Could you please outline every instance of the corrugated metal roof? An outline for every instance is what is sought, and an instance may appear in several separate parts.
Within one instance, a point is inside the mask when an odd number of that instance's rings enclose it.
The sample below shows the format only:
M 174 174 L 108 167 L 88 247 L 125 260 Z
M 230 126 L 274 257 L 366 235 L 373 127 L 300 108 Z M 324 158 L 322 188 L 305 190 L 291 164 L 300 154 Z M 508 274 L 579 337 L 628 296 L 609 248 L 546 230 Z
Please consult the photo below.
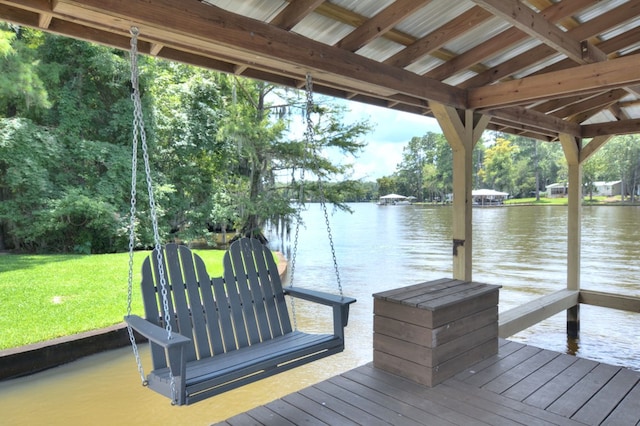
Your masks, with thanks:
M 92 0 L 90 14 L 82 0 L 59 0 L 55 3 L 14 0 L 0 0 L 0 17 L 24 25 L 54 28 L 58 32 L 128 48 L 128 26 L 134 23 L 142 28 L 143 50 L 162 56 L 298 88 L 307 70 L 317 75 L 314 86 L 318 92 L 431 116 L 430 101 L 442 102 L 459 109 L 471 108 L 492 117 L 489 127 L 546 140 L 557 140 L 560 131 L 570 131 L 576 136 L 640 129 L 633 119 L 640 119 L 640 76 L 634 55 L 640 51 L 640 1 L 634 0 L 517 0 L 505 2 L 482 0 L 341 0 L 319 1 L 251 0 L 131 0 L 127 3 L 116 1 L 102 7 Z M 524 86 L 542 74 L 550 83 L 504 92 L 497 99 L 494 93 L 515 79 Z M 579 126 L 609 122 L 606 130 Z M 137 1 L 149 13 L 135 15 Z

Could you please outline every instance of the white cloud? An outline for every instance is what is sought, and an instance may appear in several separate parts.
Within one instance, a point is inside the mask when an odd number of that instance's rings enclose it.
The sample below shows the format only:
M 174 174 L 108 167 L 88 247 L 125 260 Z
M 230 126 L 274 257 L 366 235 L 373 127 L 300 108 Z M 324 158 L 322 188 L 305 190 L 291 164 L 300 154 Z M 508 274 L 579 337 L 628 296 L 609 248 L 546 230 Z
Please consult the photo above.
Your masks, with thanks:
M 361 138 L 367 145 L 357 159 L 343 157 L 340 153 L 333 153 L 328 154 L 332 162 L 349 163 L 353 164 L 353 175 L 348 178 L 374 181 L 378 178 L 391 175 L 396 169 L 397 164 L 401 161 L 403 148 L 413 137 L 420 137 L 429 132 L 441 133 L 441 130 L 435 119 L 423 116 L 341 99 L 330 98 L 329 102 L 346 105 L 347 110 L 344 117 L 345 123 L 351 124 L 357 121 L 367 120 L 372 126 L 372 131 Z M 305 123 L 301 118 L 297 118 L 290 124 L 290 133 L 300 135 L 304 133 Z
M 344 118 L 348 122 L 366 119 L 375 127 L 372 132 L 364 136 L 367 145 L 354 164 L 354 178 L 374 181 L 378 178 L 390 175 L 395 171 L 397 164 L 402 160 L 402 150 L 412 137 L 420 137 L 429 132 L 442 133 L 436 120 L 432 118 L 354 102 L 348 102 L 349 113 Z

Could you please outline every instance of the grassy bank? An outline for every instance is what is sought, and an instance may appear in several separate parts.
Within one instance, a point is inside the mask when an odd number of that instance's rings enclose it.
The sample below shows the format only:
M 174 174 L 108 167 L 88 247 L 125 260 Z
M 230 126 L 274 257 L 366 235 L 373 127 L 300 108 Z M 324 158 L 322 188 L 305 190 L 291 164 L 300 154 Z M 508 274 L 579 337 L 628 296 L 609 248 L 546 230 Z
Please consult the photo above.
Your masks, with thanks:
M 541 197 L 540 200 L 536 200 L 534 196 L 531 198 L 509 199 L 505 201 L 506 205 L 567 205 L 568 203 L 568 198 L 551 198 Z M 638 205 L 637 202 L 632 204 L 628 199 L 622 202 L 620 196 L 607 197 L 605 196 L 595 196 L 591 197 L 587 196 L 583 199 L 583 205 Z
M 99 255 L 16 255 L 6 254 L 0 256 L 0 298 L 3 312 L 0 316 L 0 349 L 4 349 L 109 326 L 121 322 L 127 310 L 128 253 Z M 139 287 L 141 263 L 148 253 L 138 252 L 135 256 L 132 312 L 143 315 Z M 216 250 L 202 250 L 196 252 L 204 259 L 208 272 L 214 277 L 222 274 L 221 262 L 224 251 Z

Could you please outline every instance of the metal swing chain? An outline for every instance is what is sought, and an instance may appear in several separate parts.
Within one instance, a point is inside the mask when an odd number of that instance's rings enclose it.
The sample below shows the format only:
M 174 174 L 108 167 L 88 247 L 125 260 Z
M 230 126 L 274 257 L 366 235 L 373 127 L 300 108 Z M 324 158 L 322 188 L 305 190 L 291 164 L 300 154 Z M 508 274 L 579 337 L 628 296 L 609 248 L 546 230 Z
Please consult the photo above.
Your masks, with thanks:
M 318 174 L 318 187 L 320 195 L 320 202 L 323 210 L 329 243 L 331 251 L 334 269 L 339 292 L 341 298 L 344 298 L 343 290 L 335 250 L 326 202 L 324 187 L 321 177 Z M 309 141 L 313 141 L 314 133 L 312 121 L 310 117 L 314 107 L 313 96 L 313 84 L 311 75 L 307 74 L 306 82 L 307 104 L 307 131 L 309 135 Z
M 134 105 L 133 132 L 132 188 L 131 194 L 132 198 L 131 206 L 130 239 L 129 246 L 130 256 L 128 316 L 130 315 L 131 307 L 133 272 L 133 250 L 135 235 L 134 228 L 135 220 L 134 216 L 136 203 L 135 199 L 136 191 L 137 145 L 139 139 L 142 147 L 145 173 L 154 239 L 154 244 L 157 257 L 158 270 L 164 314 L 165 327 L 168 339 L 172 338 L 171 316 L 169 311 L 168 290 L 165 273 L 158 227 L 157 212 L 151 176 L 150 164 L 143 116 L 138 77 L 139 77 L 137 39 L 139 32 L 138 28 L 131 27 L 131 68 L 132 98 Z M 128 326 L 139 371 L 143 371 L 132 330 Z M 175 380 L 174 376 L 170 372 L 171 403 L 177 403 Z M 147 383 L 142 372 L 143 385 Z
M 291 269 L 289 287 L 293 287 L 297 255 L 297 251 L 299 236 L 300 222 L 300 218 L 304 201 L 305 160 L 306 162 L 307 152 L 313 140 L 313 124 L 311 118 L 311 114 L 313 107 L 313 97 L 311 91 L 311 76 L 307 72 L 306 79 L 306 112 L 305 117 L 306 121 L 305 140 L 303 163 L 300 173 L 300 184 L 298 198 L 297 216 L 294 238 L 294 244 L 291 265 Z M 290 298 L 290 303 L 292 310 L 293 324 L 294 330 L 298 330 L 297 321 L 295 298 Z
M 308 148 L 312 147 L 314 138 L 314 129 L 311 117 L 314 108 L 313 93 L 313 81 L 310 73 L 306 74 L 306 125 L 305 138 L 306 142 L 305 151 L 305 156 Z M 318 176 L 318 184 L 321 196 L 320 200 L 324 215 L 327 231 L 339 293 L 342 299 L 344 296 L 335 250 L 326 202 L 324 194 L 324 188 L 320 176 Z M 295 231 L 291 270 L 290 285 L 293 285 L 299 232 L 299 220 L 297 221 Z M 300 205 L 299 203 L 298 214 L 299 216 L 301 211 L 301 206 L 304 200 L 304 193 L 303 189 L 304 181 L 304 165 L 301 171 Z M 295 306 L 292 302 L 292 306 L 294 321 L 294 327 L 297 327 L 295 313 Z

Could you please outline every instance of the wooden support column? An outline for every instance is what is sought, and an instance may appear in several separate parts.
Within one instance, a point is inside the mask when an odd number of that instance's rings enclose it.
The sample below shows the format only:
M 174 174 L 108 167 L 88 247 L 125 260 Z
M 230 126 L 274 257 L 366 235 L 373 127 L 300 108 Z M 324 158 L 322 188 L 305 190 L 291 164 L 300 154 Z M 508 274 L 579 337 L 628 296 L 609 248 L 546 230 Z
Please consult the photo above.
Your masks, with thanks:
M 582 166 L 580 162 L 580 153 L 582 149 L 582 140 L 565 134 L 561 134 L 560 139 L 568 166 L 568 215 L 567 238 L 567 290 L 580 291 L 580 266 L 581 232 L 582 188 Z M 571 338 L 577 338 L 579 335 L 579 303 L 567 310 L 567 335 Z
M 481 136 L 489 121 L 489 117 L 476 114 L 471 110 L 460 110 L 431 101 L 430 107 L 453 151 L 453 278 L 465 281 L 472 281 L 472 176 L 473 172 L 472 155 L 473 148 Z
M 567 243 L 567 290 L 580 291 L 581 251 L 581 217 L 583 196 L 582 191 L 582 164 L 609 140 L 612 136 L 601 136 L 593 138 L 583 149 L 582 139 L 566 134 L 561 134 L 560 139 L 568 166 L 568 212 Z M 567 310 L 567 334 L 569 338 L 578 338 L 580 326 L 579 309 L 581 305 L 577 304 Z

